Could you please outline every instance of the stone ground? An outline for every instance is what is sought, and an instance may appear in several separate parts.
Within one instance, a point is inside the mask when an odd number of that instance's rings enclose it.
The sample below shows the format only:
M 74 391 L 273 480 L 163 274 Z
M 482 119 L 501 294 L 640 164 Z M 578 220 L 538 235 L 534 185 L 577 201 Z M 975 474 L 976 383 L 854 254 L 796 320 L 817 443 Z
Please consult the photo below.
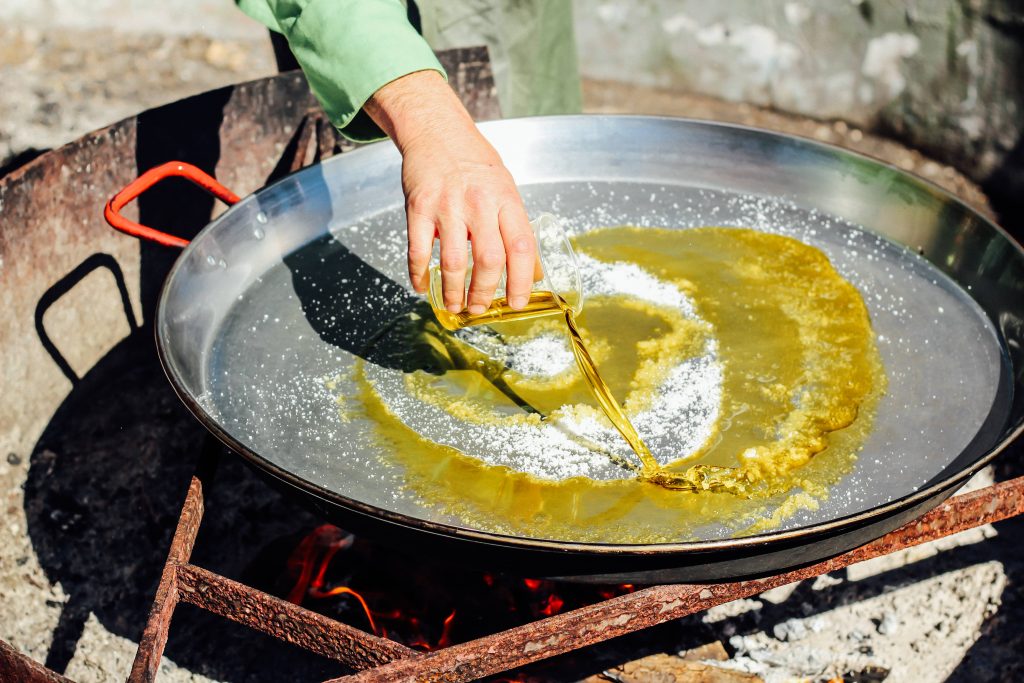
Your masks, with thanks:
M 753 673 L 767 680 L 824 680 L 845 674 L 852 680 L 924 681 L 999 681 L 1024 679 L 1021 583 L 1024 579 L 1024 551 L 1016 540 L 1024 523 L 1011 521 L 853 567 L 848 570 L 726 605 L 526 672 L 532 680 L 657 680 L 666 660 L 643 666 L 628 661 L 665 652 L 670 657 L 716 641 L 725 645 L 729 658 L 719 666 Z M 108 681 L 125 677 L 191 466 L 188 458 L 165 469 L 132 471 L 149 485 L 139 499 L 148 519 L 114 519 L 111 530 L 135 523 L 128 549 L 108 539 L 104 526 L 82 524 L 89 509 L 113 510 L 113 500 L 143 486 L 126 479 L 112 494 L 108 488 L 119 453 L 104 453 L 100 442 L 77 446 L 73 425 L 48 437 L 31 456 L 13 453 L 0 460 L 0 490 L 4 511 L 0 534 L 0 637 L 79 681 Z M 34 153 L 141 110 L 203 90 L 273 73 L 273 59 L 266 41 L 222 41 L 200 36 L 159 37 L 92 31 L 41 32 L 0 28 L 0 164 L 15 165 Z M 821 122 L 711 99 L 614 83 L 586 83 L 587 110 L 682 115 L 756 125 L 837 144 L 876 156 L 937 183 L 986 212 L 986 197 L 961 174 L 901 145 L 838 122 Z M 337 671 L 322 661 L 311 661 L 247 632 L 180 607 L 160 681 L 270 681 L 287 671 L 293 680 L 314 680 Z M 251 566 L 262 543 L 311 527 L 316 520 L 283 501 L 235 463 L 220 476 L 220 506 L 214 500 L 197 552 L 209 567 L 237 576 Z M 169 393 L 155 365 L 137 383 L 156 392 L 138 433 L 121 436 L 145 449 L 193 452 L 201 436 Z M 1019 473 L 1016 455 L 1009 455 L 998 473 L 982 473 L 991 480 Z M 132 353 L 147 353 L 148 340 Z M 78 465 L 68 457 L 81 448 Z

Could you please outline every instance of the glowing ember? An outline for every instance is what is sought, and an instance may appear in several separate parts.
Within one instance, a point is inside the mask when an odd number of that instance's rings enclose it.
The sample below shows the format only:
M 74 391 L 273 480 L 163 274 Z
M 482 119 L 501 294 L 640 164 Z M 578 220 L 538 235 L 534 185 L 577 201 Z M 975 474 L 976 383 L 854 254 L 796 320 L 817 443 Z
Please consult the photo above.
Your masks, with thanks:
M 633 591 L 633 585 L 609 586 L 586 586 L 479 571 L 459 566 L 433 564 L 420 557 L 411 557 L 361 540 L 333 525 L 325 524 L 315 528 L 297 544 L 287 560 L 288 587 L 284 591 L 288 600 L 335 618 L 344 618 L 344 614 L 357 605 L 371 632 L 423 651 L 436 650 L 492 632 L 497 628 L 508 628 Z M 343 551 L 343 560 L 333 561 Z
M 556 594 L 550 594 L 545 600 L 543 605 L 539 611 L 540 614 L 547 616 L 552 616 L 560 612 L 564 604 L 564 600 Z
M 401 610 L 375 611 L 371 609 L 363 595 L 349 586 L 342 585 L 324 589 L 325 575 L 332 560 L 339 551 L 349 549 L 353 544 L 355 537 L 333 525 L 325 524 L 318 527 L 301 541 L 289 558 L 287 565 L 290 573 L 296 576 L 295 583 L 288 595 L 288 600 L 300 606 L 305 598 L 322 600 L 338 596 L 349 596 L 359 603 L 373 633 L 381 637 L 389 637 L 388 628 L 378 625 L 378 620 L 404 622 L 413 628 L 414 633 L 407 645 L 427 651 L 451 645 L 451 628 L 456 614 L 455 609 L 443 620 L 440 638 L 433 644 L 426 639 L 420 628 L 420 618 L 413 616 L 406 617 Z

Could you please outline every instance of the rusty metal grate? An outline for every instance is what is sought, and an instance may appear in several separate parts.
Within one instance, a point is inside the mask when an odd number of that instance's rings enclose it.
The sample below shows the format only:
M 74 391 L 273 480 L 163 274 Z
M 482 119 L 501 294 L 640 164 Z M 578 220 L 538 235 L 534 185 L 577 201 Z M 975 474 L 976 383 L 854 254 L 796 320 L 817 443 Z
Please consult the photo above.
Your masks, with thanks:
M 128 680 L 132 683 L 155 681 L 176 604 L 185 602 L 317 654 L 342 662 L 358 672 L 329 682 L 422 681 L 468 681 L 503 672 L 705 610 L 715 606 L 781 586 L 845 568 L 850 565 L 1024 513 L 1024 476 L 953 498 L 909 524 L 859 548 L 811 566 L 765 578 L 717 584 L 683 584 L 655 586 L 425 654 L 341 623 L 188 562 L 204 513 L 204 490 L 213 476 L 216 454 L 206 453 L 192 479 L 148 621 Z M 37 678 L 48 682 L 64 678 Z

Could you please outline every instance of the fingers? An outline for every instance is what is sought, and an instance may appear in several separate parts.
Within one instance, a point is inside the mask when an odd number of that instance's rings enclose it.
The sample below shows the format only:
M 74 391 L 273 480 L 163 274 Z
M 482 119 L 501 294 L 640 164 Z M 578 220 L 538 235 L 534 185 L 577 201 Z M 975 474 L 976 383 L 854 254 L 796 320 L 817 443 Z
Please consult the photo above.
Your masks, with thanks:
M 472 279 L 468 296 L 468 309 L 471 314 L 483 313 L 492 302 L 496 288 L 504 271 L 506 262 L 505 249 L 498 227 L 498 218 L 496 209 L 492 205 L 471 210 L 469 222 L 473 259 Z
M 430 215 L 416 212 L 411 206 L 407 206 L 408 258 L 408 269 L 411 283 L 415 291 L 422 294 L 426 292 L 429 284 L 429 266 L 436 229 L 435 221 Z
M 403 150 L 403 189 L 407 195 L 408 267 L 412 287 L 421 294 L 430 288 L 431 258 L 435 237 L 440 239 L 440 269 L 443 306 L 455 314 L 466 308 L 474 315 L 482 313 L 490 306 L 503 272 L 507 271 L 506 292 L 510 308 L 521 309 L 526 305 L 534 282 L 540 275 L 539 262 L 532 229 L 512 178 L 489 145 L 480 137 L 481 150 L 468 162 L 446 158 L 452 147 L 446 144 L 439 150 L 428 148 L 424 155 L 416 145 Z M 466 290 L 467 263 L 469 258 L 467 240 L 472 242 L 474 268 L 468 294 Z
M 507 274 L 506 283 L 506 294 L 511 309 L 522 309 L 528 301 L 536 271 L 540 267 L 533 233 L 524 207 L 516 196 L 516 201 L 511 201 L 503 205 L 498 216 L 500 231 L 505 250 Z
M 461 311 L 464 305 L 467 264 L 467 229 L 464 221 L 459 213 L 451 212 L 440 214 L 438 230 L 440 239 L 440 264 L 443 298 L 446 309 L 454 313 Z

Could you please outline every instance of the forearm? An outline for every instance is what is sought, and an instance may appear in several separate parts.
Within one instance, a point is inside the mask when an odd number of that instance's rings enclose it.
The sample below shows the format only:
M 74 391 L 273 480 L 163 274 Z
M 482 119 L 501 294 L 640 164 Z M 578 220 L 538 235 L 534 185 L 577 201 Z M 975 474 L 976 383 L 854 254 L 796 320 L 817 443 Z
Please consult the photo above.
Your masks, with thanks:
M 364 105 L 364 110 L 379 127 L 392 139 L 403 155 L 426 136 L 448 138 L 454 143 L 467 136 L 482 139 L 471 117 L 457 96 L 439 73 L 430 69 L 409 74 L 393 81 L 380 88 Z

